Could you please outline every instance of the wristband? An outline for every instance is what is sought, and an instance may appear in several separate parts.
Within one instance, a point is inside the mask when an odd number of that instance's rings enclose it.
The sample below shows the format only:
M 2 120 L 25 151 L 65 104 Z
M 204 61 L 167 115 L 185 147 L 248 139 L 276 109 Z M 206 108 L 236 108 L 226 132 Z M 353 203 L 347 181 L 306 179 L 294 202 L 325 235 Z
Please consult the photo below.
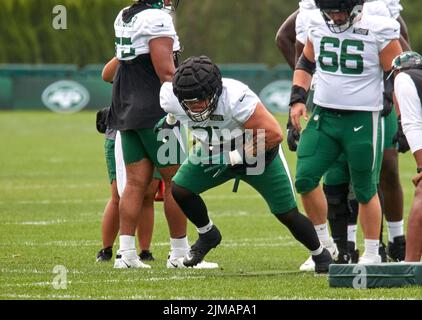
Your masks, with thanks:
M 289 104 L 290 108 L 293 104 L 297 103 L 301 103 L 306 104 L 307 96 L 308 92 L 302 87 L 294 84 L 291 90 L 291 95 Z
M 418 174 L 422 172 L 422 167 L 418 167 L 417 170 L 417 172 Z

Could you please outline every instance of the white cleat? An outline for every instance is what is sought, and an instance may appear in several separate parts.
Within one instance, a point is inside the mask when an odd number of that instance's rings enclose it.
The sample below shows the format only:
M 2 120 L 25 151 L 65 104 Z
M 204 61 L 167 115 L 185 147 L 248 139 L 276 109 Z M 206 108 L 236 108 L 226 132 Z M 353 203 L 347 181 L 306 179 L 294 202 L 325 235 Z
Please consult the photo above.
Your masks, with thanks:
M 136 250 L 129 250 L 121 251 L 119 250 L 116 255 L 114 266 L 115 269 L 139 268 L 151 268 L 151 266 L 142 262 L 137 254 Z
M 330 253 L 335 262 L 338 258 L 339 253 L 338 250 L 337 246 L 331 237 L 330 238 L 330 239 L 326 241 L 322 242 L 322 244 Z M 312 258 L 312 256 L 308 256 L 310 257 L 300 266 L 299 270 L 301 271 L 310 272 L 314 272 L 315 270 L 315 264 Z
M 358 265 L 359 264 L 378 264 L 382 262 L 381 257 L 380 255 L 365 255 L 365 252 L 359 259 Z
M 176 258 L 170 259 L 170 257 L 167 261 L 167 268 L 172 269 L 184 269 L 189 268 L 183 264 L 183 261 L 184 257 L 180 257 L 182 258 Z M 215 263 L 203 261 L 191 268 L 194 269 L 215 269 L 219 268 L 219 264 Z
M 314 272 L 315 270 L 315 263 L 312 258 L 312 254 L 300 267 L 299 270 L 301 271 L 310 272 Z

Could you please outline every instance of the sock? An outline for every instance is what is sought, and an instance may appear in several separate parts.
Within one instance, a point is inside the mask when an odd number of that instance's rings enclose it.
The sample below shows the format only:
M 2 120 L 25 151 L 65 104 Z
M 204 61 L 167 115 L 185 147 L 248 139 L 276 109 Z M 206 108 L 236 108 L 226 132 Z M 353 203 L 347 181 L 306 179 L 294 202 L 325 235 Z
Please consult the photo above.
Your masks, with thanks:
M 135 236 L 126 235 L 122 235 L 119 237 L 120 241 L 120 250 L 124 251 L 127 250 L 136 250 L 135 241 Z
M 187 252 L 188 252 L 190 248 L 187 237 L 183 237 L 185 238 L 173 239 L 175 238 L 170 238 L 171 250 L 169 259 L 173 259 L 180 258 L 184 257 Z
M 324 248 L 322 244 L 321 244 L 319 248 L 317 250 L 313 251 L 311 251 L 311 255 L 313 256 L 317 256 L 321 254 L 322 253 Z
M 351 242 L 355 243 L 355 248 L 353 249 L 356 249 L 357 235 L 357 225 L 355 224 L 351 225 L 348 225 L 348 242 Z
M 198 227 L 196 228 L 199 234 L 203 234 L 209 232 L 207 231 L 211 230 L 211 229 L 213 225 L 213 223 L 210 219 L 210 222 L 206 225 L 202 227 L 198 228 Z
M 365 250 L 364 255 L 369 256 L 374 256 L 379 254 L 379 247 L 380 243 L 379 240 L 374 240 L 366 239 L 364 240 L 365 246 Z
M 404 223 L 402 219 L 401 221 L 395 222 L 388 222 L 387 220 L 388 232 L 388 236 L 389 242 L 394 242 L 394 238 L 399 236 L 403 236 L 404 235 L 404 231 L 403 227 Z
M 318 236 L 319 239 L 321 243 L 327 242 L 330 238 L 328 230 L 328 226 L 326 222 L 325 224 L 318 225 L 314 225 L 314 227 Z

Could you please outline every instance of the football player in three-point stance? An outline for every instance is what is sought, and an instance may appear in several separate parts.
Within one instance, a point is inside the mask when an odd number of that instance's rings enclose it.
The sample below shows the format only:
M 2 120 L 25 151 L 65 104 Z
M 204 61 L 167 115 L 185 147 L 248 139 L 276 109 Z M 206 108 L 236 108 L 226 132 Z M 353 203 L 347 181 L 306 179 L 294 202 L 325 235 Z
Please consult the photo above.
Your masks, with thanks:
M 201 262 L 209 251 L 219 245 L 222 238 L 219 230 L 209 218 L 206 206 L 200 194 L 232 179 L 236 179 L 236 186 L 240 179 L 249 184 L 262 195 L 275 217 L 288 228 L 295 238 L 309 250 L 315 263 L 315 272 L 326 273 L 332 260 L 331 255 L 321 244 L 311 222 L 298 211 L 292 184 L 285 159 L 280 147 L 282 132 L 277 120 L 268 112 L 255 93 L 242 83 L 231 79 L 222 79 L 219 68 L 206 56 L 188 58 L 177 70 L 172 83 L 168 82 L 163 84 L 160 95 L 161 106 L 169 115 L 161 120 L 156 126 L 157 130 L 172 129 L 181 123 L 193 129 L 192 134 L 197 140 L 194 151 L 180 168 L 173 180 L 172 192 L 176 201 L 190 221 L 196 226 L 199 237 L 181 263 L 187 266 L 193 266 Z
M 377 188 L 382 151 L 381 146 L 380 112 L 383 108 L 382 93 L 382 72 L 390 70 L 392 59 L 401 52 L 399 23 L 390 18 L 362 14 L 364 0 L 316 0 L 316 4 L 325 19 L 312 22 L 305 47 L 295 70 L 290 104 L 291 108 L 291 121 L 296 130 L 301 131 L 300 119 L 303 115 L 308 121 L 305 102 L 315 68 L 318 78 L 315 87 L 314 102 L 316 106 L 307 126 L 302 135 L 298 149 L 296 188 L 301 195 L 305 210 L 313 222 L 321 240 L 328 240 L 329 236 L 326 220 L 328 211 L 326 198 L 319 184 L 320 179 L 343 152 L 348 164 L 355 195 L 359 203 L 359 214 L 365 240 L 365 251 L 358 263 L 377 263 L 382 261 L 379 255 L 379 235 L 381 227 L 381 209 Z

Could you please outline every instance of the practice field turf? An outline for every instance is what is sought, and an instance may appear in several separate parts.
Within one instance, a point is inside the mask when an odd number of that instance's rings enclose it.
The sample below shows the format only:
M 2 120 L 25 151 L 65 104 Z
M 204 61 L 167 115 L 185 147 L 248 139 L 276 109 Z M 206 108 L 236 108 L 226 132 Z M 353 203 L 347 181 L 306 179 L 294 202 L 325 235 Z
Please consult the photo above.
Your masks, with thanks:
M 298 268 L 309 254 L 270 213 L 262 199 L 249 187 L 241 182 L 238 194 L 232 194 L 232 182 L 203 194 L 211 216 L 222 232 L 223 238 L 221 245 L 207 256 L 207 260 L 218 262 L 221 268 L 217 270 L 166 270 L 165 265 L 169 248 L 167 227 L 161 203 L 156 204 L 156 219 L 152 249 L 155 259 L 150 270 L 114 270 L 112 263 L 97 264 L 94 257 L 101 246 L 100 227 L 103 209 L 109 196 L 109 190 L 103 151 L 103 136 L 95 132 L 95 112 L 84 112 L 73 115 L 59 115 L 47 112 L 1 112 L 0 120 L 0 299 L 246 299 L 422 299 L 421 287 L 361 290 L 328 288 L 327 277 L 298 272 Z M 405 196 L 406 221 L 414 191 L 410 181 L 415 167 L 412 154 L 400 155 L 400 170 Z M 57 281 L 58 274 L 52 272 L 56 266 L 64 266 L 67 271 L 67 284 Z M 295 155 L 287 151 L 287 145 L 283 143 L 292 172 L 295 168 Z M 189 237 L 191 243 L 196 240 L 196 232 L 190 224 Z M 364 246 L 359 236 L 361 251 Z M 56 289 L 58 284 L 66 288 Z M 284 127 L 285 118 L 281 117 Z

